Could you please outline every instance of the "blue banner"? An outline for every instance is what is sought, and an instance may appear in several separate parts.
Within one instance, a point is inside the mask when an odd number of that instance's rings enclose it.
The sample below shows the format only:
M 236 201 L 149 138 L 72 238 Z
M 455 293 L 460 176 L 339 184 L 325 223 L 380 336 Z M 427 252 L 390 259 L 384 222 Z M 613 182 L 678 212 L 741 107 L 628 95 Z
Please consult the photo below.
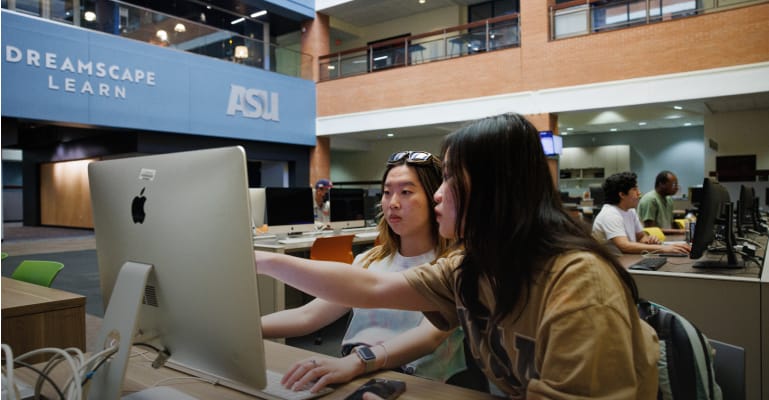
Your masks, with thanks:
M 316 95 L 314 82 L 181 51 L 2 10 L 2 116 L 113 127 L 172 132 L 315 146 Z

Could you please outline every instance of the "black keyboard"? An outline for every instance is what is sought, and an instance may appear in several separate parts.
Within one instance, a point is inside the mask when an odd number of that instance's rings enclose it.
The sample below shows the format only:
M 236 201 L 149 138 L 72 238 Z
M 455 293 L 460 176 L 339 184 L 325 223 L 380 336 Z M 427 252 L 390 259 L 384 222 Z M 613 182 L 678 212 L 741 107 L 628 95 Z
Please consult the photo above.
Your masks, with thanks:
M 630 269 L 643 270 L 657 270 L 664 265 L 668 260 L 664 257 L 647 257 L 643 258 L 631 266 Z

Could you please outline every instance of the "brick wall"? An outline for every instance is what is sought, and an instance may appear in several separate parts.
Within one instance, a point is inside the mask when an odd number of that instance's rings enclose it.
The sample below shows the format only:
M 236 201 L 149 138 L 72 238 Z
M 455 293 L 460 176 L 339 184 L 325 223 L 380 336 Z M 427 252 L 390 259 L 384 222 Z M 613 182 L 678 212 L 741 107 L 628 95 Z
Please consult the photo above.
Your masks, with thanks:
M 769 3 L 756 5 L 630 28 L 553 41 L 549 41 L 549 18 L 545 1 L 521 1 L 522 47 L 472 56 L 434 62 L 319 83 L 317 87 L 318 117 L 493 95 L 692 71 L 769 61 Z

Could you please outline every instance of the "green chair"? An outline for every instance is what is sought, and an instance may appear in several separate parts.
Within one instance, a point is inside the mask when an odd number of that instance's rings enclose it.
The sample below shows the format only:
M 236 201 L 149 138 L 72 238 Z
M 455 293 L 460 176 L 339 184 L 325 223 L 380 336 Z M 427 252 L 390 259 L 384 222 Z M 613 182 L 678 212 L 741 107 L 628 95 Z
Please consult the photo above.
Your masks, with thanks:
M 4 259 L 3 260 L 8 257 L 8 253 L 2 252 L 1 255 L 2 258 L 0 259 Z
M 54 261 L 24 260 L 14 271 L 11 276 L 14 279 L 23 281 L 47 287 L 50 287 L 52 282 L 64 266 L 62 263 Z

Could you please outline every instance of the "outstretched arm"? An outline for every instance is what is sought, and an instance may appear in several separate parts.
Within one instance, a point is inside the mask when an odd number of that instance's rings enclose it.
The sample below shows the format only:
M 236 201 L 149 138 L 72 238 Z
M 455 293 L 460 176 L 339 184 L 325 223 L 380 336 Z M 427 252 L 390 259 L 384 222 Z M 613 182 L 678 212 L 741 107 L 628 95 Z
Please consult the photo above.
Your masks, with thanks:
M 425 318 L 420 325 L 371 348 L 376 356 L 376 369 L 384 369 L 391 368 L 408 363 L 432 352 L 450 335 L 453 331 L 439 331 Z M 312 358 L 295 363 L 284 376 L 282 382 L 287 387 L 304 387 L 308 382 L 316 381 L 310 390 L 314 393 L 329 384 L 347 382 L 364 373 L 365 367 L 356 354 L 353 353 L 345 357 L 336 359 L 324 359 Z
M 420 311 L 434 311 L 435 306 L 409 285 L 402 273 L 390 273 L 376 272 L 354 267 L 343 263 L 309 260 L 271 252 L 254 251 L 257 273 L 268 275 L 317 297 L 345 306 L 367 308 L 387 308 Z
M 263 338 L 279 338 L 303 336 L 311 333 L 330 324 L 345 314 L 350 308 L 333 303 L 317 298 L 310 302 L 299 307 L 285 310 L 266 315 L 261 318 Z

